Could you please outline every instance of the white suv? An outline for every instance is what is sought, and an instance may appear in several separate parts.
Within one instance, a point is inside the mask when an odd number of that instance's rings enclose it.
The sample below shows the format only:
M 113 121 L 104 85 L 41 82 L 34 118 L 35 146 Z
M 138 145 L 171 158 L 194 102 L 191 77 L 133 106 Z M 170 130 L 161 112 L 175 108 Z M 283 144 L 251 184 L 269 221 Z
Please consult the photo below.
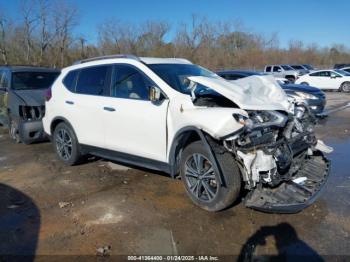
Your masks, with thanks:
M 312 203 L 328 177 L 329 163 L 320 150 L 326 151 L 330 149 L 315 138 L 313 132 L 313 119 L 305 106 L 290 104 L 283 90 L 268 76 L 253 76 L 231 83 L 211 72 L 184 59 L 148 58 L 140 58 L 128 55 L 115 55 L 84 60 L 64 69 L 47 94 L 46 113 L 43 122 L 45 132 L 51 137 L 58 157 L 68 165 L 77 164 L 82 154 L 91 154 L 126 163 L 166 172 L 173 177 L 181 176 L 188 194 L 194 203 L 209 211 L 216 211 L 226 208 L 236 200 L 243 185 L 249 192 L 244 199 L 245 206 L 269 212 L 296 212 Z

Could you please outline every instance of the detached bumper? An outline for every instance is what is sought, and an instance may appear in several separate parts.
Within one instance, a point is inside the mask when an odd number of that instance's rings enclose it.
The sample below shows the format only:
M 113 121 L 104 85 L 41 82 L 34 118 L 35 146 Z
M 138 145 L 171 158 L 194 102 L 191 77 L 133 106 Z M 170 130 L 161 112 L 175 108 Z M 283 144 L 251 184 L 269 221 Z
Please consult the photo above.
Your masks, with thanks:
M 19 127 L 19 134 L 22 142 L 26 144 L 30 144 L 30 143 L 42 141 L 48 138 L 44 132 L 43 125 L 41 120 L 36 120 L 34 121 L 30 121 L 20 122 Z
M 261 211 L 271 213 L 297 213 L 314 203 L 318 198 L 328 179 L 330 168 L 330 161 L 323 156 L 311 156 L 311 158 L 307 161 L 299 172 L 293 177 L 291 181 L 284 182 L 275 188 L 267 188 L 263 187 L 255 189 L 254 191 L 250 192 L 244 202 L 246 206 Z M 298 178 L 306 178 L 305 182 L 299 183 L 293 182 Z

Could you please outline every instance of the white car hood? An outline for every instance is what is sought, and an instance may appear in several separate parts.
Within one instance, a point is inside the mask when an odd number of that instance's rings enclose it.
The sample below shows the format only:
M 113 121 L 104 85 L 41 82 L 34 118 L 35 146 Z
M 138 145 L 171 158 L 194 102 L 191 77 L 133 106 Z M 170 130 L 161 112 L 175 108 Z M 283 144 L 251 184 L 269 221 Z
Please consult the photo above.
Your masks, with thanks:
M 252 76 L 230 82 L 222 78 L 214 78 L 199 76 L 192 76 L 187 78 L 196 83 L 203 85 L 212 89 L 223 96 L 227 98 L 236 104 L 242 109 L 249 110 L 276 110 L 289 111 L 290 107 L 287 96 L 283 90 L 274 79 L 274 76 Z

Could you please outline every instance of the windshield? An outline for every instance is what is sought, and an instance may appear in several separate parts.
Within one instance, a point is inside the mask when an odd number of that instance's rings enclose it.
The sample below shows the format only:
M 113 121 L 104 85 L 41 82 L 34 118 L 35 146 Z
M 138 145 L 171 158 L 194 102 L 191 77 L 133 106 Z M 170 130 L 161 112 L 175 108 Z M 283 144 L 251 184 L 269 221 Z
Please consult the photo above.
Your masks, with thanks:
M 309 70 L 314 70 L 314 69 L 311 65 L 305 64 L 303 64 L 304 67 Z
M 59 74 L 59 72 L 16 72 L 12 74 L 12 89 L 16 90 L 45 89 L 50 87 Z
M 304 70 L 304 68 L 302 66 L 298 65 L 293 65 L 291 66 L 293 69 L 300 70 Z
M 333 70 L 336 72 L 342 75 L 343 76 L 350 76 L 350 73 L 346 71 L 342 70 Z
M 178 91 L 185 94 L 191 94 L 190 83 L 191 82 L 187 77 L 194 76 L 201 76 L 213 78 L 219 78 L 218 75 L 208 70 L 197 65 L 191 64 L 149 64 L 148 66 L 160 77 L 168 84 L 173 88 Z M 216 92 L 205 86 L 198 84 L 197 83 L 197 87 L 195 91 L 195 95 L 212 94 L 216 94 Z
M 288 65 L 281 65 L 281 67 L 285 70 L 295 70 L 293 68 Z

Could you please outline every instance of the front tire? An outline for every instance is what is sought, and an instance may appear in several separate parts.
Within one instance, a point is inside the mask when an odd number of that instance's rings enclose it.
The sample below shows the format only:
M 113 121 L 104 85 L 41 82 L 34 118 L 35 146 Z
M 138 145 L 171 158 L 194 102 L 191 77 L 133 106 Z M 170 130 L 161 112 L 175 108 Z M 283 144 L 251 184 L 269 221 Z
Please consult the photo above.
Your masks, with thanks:
M 216 169 L 212 159 L 208 151 L 205 147 L 202 141 L 196 141 L 187 146 L 182 153 L 180 174 L 187 193 L 193 202 L 200 207 L 208 211 L 219 211 L 228 207 L 236 200 L 240 192 L 241 184 L 241 178 L 239 170 L 231 154 L 227 153 L 221 154 L 216 156 L 219 165 L 223 176 L 224 183 L 220 183 L 219 170 Z
M 74 165 L 78 163 L 81 157 L 81 153 L 80 153 L 78 140 L 74 132 L 70 126 L 63 122 L 58 124 L 53 133 L 53 139 L 52 139 L 55 151 L 57 155 L 65 164 L 70 166 Z
M 350 92 L 350 82 L 345 82 L 341 85 L 340 90 L 341 92 L 348 93 Z
M 19 143 L 21 143 L 21 141 L 19 133 L 19 126 L 18 122 L 10 117 L 9 118 L 8 124 L 9 128 L 9 135 L 12 141 L 18 144 Z

